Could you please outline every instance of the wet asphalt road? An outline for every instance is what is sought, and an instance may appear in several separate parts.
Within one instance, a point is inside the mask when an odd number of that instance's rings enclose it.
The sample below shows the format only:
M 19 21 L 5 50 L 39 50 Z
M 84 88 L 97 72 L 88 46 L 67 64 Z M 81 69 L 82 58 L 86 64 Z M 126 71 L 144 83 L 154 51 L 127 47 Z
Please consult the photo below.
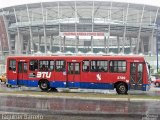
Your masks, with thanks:
M 27 120 L 160 120 L 160 101 L 134 101 L 102 100 L 85 100 L 66 98 L 53 98 L 21 97 L 13 96 L 1 95 L 0 98 L 0 120 L 22 120 L 20 119 Z M 160 95 L 160 88 L 154 88 L 154 87 L 148 92 L 138 92 L 131 91 L 130 94 L 137 94 L 141 95 L 145 94 L 149 95 L 154 96 Z M 2 88 L 7 91 L 12 91 L 16 90 L 21 91 L 30 91 L 32 94 L 32 91 L 39 91 L 39 89 L 31 88 L 7 88 L 6 89 L 4 85 L 0 85 L 1 90 Z M 112 94 L 115 94 L 115 91 L 108 91 Z
M 149 119 L 144 119 L 147 118 L 154 118 L 154 120 L 160 120 L 160 102 L 144 101 L 146 102 L 140 101 L 142 102 L 121 101 L 115 101 L 107 100 L 109 101 L 95 100 L 83 100 L 75 99 L 53 98 L 49 98 L 19 97 L 5 96 L 1 96 L 0 101 L 0 112 L 1 118 L 3 118 L 8 115 L 8 116 L 12 114 L 18 114 L 24 116 L 27 114 L 30 115 L 37 115 L 41 116 L 42 120 L 52 119 L 53 120 L 104 120 L 108 119 L 115 120 L 119 119 L 120 120 L 151 120 Z

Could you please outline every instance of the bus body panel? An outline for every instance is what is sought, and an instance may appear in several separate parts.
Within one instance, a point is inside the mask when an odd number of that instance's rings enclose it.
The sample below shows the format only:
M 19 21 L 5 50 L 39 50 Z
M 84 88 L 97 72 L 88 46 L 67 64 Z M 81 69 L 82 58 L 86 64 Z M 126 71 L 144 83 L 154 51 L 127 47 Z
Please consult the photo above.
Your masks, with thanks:
M 130 63 L 144 63 L 143 68 L 143 78 L 142 89 L 140 89 L 145 91 L 148 90 L 150 85 L 149 84 L 147 74 L 147 70 L 144 59 L 143 57 L 135 56 L 137 57 L 117 56 L 30 56 L 26 57 L 24 56 L 22 57 L 18 56 L 14 56 L 12 57 L 8 57 L 7 60 L 7 70 L 8 84 L 15 85 L 22 85 L 32 87 L 37 87 L 39 83 L 40 80 L 45 79 L 49 81 L 49 83 L 50 87 L 59 88 L 77 88 L 98 89 L 114 89 L 114 84 L 118 82 L 123 82 L 127 84 L 128 85 L 128 89 L 131 89 L 130 80 Z M 82 60 L 90 60 L 88 61 L 95 60 L 105 60 L 109 61 L 114 60 L 123 60 L 127 62 L 126 68 L 126 72 L 122 73 L 114 73 L 110 72 L 109 63 L 108 64 L 108 70 L 105 72 L 95 72 L 91 71 L 85 72 L 82 70 L 83 64 Z M 34 60 L 32 59 L 41 60 L 54 60 L 52 61 L 61 60 L 65 60 L 65 70 L 59 72 L 54 69 L 53 71 L 41 71 L 37 69 L 38 70 L 32 71 L 30 69 L 30 60 Z M 21 71 L 18 71 L 19 67 L 18 65 L 25 65 L 21 68 L 25 68 L 27 63 L 27 72 L 22 73 L 18 73 Z M 14 66 L 16 60 L 15 71 L 13 66 L 13 69 L 9 69 L 11 64 L 12 65 Z M 73 68 L 68 68 L 71 67 Z

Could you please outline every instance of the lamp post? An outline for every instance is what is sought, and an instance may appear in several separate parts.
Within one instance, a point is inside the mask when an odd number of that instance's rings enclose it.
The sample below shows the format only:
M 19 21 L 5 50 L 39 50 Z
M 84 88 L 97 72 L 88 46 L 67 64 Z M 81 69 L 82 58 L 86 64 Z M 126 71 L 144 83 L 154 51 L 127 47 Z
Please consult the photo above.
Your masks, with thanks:
M 157 64 L 157 72 L 158 74 L 159 64 L 158 59 L 159 61 L 158 56 L 158 52 L 159 54 L 158 49 L 158 34 L 157 32 L 156 39 L 156 52 Z M 157 28 L 158 28 L 158 27 L 157 26 Z
M 160 38 L 158 30 L 159 32 L 160 19 L 160 17 L 157 17 L 156 20 L 156 26 L 157 30 L 156 35 L 156 51 L 157 65 L 157 72 L 158 74 L 159 66 L 159 58 L 158 60 L 159 55 L 158 57 L 159 51 L 159 40 Z

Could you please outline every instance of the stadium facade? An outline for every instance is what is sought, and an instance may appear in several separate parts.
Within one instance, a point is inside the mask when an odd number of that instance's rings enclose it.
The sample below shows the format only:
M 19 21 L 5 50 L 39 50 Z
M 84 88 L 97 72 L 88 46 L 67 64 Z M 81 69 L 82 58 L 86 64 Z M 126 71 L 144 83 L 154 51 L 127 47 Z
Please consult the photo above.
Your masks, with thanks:
M 1 9 L 0 12 L 0 51 L 2 55 L 7 54 L 31 54 L 39 51 L 42 52 L 47 53 L 47 51 L 55 52 L 58 51 L 64 52 L 68 51 L 75 52 L 81 51 L 82 52 L 87 52 L 89 51 L 97 53 L 101 51 L 107 53 L 113 52 L 114 53 L 127 53 L 125 54 L 133 53 L 137 54 L 141 53 L 146 54 L 156 54 L 156 44 L 159 42 L 156 42 L 156 37 L 159 32 L 158 22 L 160 17 L 160 11 L 158 6 L 151 6 L 143 4 L 137 4 L 120 2 L 106 1 L 55 1 L 51 2 L 42 2 L 30 4 L 25 4 L 7 7 Z

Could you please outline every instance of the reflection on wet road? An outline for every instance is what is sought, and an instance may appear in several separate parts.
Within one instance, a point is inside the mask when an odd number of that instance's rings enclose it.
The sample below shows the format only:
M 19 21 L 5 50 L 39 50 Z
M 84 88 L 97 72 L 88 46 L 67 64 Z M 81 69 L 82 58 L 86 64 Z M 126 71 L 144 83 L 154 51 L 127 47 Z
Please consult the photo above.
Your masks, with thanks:
M 158 101 L 129 101 L 107 100 L 103 100 L 99 99 L 95 100 L 80 99 L 62 98 L 53 98 L 30 97 L 25 96 L 21 97 L 8 95 L 1 95 L 0 98 L 0 119 L 10 120 L 5 116 L 9 115 L 18 114 L 22 115 L 25 120 L 24 115 L 28 114 L 31 115 L 39 115 L 43 116 L 41 120 L 107 120 L 105 119 L 114 120 L 160 120 L 160 102 Z M 36 92 L 36 91 L 41 94 L 40 90 L 36 88 L 28 88 L 24 87 L 20 88 L 6 88 L 5 85 L 0 85 L 0 89 L 6 91 L 10 92 L 12 94 L 13 91 L 28 91 L 32 93 L 33 91 Z M 150 92 L 134 91 L 130 91 L 129 94 L 132 95 L 142 95 L 155 96 L 160 95 L 160 88 L 155 88 L 153 87 Z M 92 92 L 110 94 L 116 94 L 116 92 L 107 90 L 106 91 L 98 90 L 89 90 L 88 92 Z M 79 92 L 85 92 L 87 91 L 83 90 L 79 90 Z M 30 118 L 30 120 L 35 120 L 35 118 Z M 18 119 L 14 119 L 12 120 L 16 120 Z M 54 93 L 50 93 L 53 94 L 54 96 Z
M 57 118 L 61 117 L 61 120 L 64 120 L 62 119 L 64 116 L 68 116 L 69 118 L 72 117 L 79 116 L 80 118 L 87 117 L 90 119 L 94 116 L 94 118 L 98 118 L 103 119 L 110 118 L 114 119 L 115 118 L 120 118 L 118 119 L 124 118 L 132 120 L 133 118 L 142 120 L 144 118 L 148 117 L 152 117 L 156 118 L 153 120 L 157 120 L 160 119 L 160 103 L 158 102 L 141 102 L 121 101 L 112 101 L 92 100 L 85 100 L 71 99 L 51 98 L 46 98 L 48 99 L 43 98 L 39 98 L 21 97 L 1 96 L 0 105 L 0 109 L 1 113 L 7 112 L 12 113 L 26 113 L 39 114 L 43 115 L 48 119 L 47 117 L 53 118 L 57 116 L 59 117 Z M 80 120 L 82 119 L 77 119 Z

